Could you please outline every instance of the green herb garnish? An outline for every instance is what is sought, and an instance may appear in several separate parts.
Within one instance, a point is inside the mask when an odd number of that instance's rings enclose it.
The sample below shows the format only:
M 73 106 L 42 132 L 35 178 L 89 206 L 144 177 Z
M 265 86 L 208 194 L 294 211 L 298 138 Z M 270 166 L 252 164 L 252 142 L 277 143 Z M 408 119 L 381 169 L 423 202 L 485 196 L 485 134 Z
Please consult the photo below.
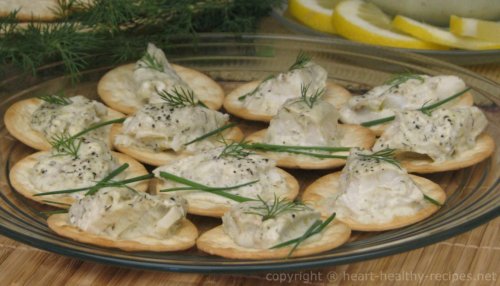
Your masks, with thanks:
M 443 206 L 443 204 L 442 204 L 436 200 L 430 197 L 425 194 L 423 194 L 424 198 L 424 199 L 433 204 L 439 207 Z
M 142 62 L 146 65 L 146 68 L 152 69 L 160 72 L 164 72 L 164 68 L 162 64 L 153 56 L 150 53 L 146 52 L 142 58 L 139 60 Z
M 428 115 L 430 115 L 433 110 L 442 105 L 464 94 L 470 90 L 471 90 L 471 88 L 467 88 L 453 95 L 435 103 L 427 106 L 424 106 L 418 110 Z M 365 127 L 369 127 L 391 121 L 395 119 L 395 116 L 388 116 L 390 117 L 386 117 L 374 120 L 361 123 L 361 125 Z
M 225 191 L 239 188 L 256 183 L 259 180 L 257 180 L 234 186 L 226 187 L 210 187 L 173 174 L 167 172 L 161 171 L 159 176 L 167 180 L 186 185 L 189 187 L 173 188 L 164 190 L 160 190 L 160 192 L 166 192 L 182 190 L 196 190 L 203 191 L 211 193 L 231 199 L 235 201 L 240 202 L 252 201 L 255 199 L 252 199 L 237 195 L 226 192 Z
M 394 149 L 387 148 L 382 150 L 375 152 L 371 154 L 356 154 L 359 156 L 365 159 L 374 160 L 378 163 L 380 163 L 380 161 L 383 161 L 398 167 L 400 170 L 401 168 L 399 161 L 395 158 L 395 149 Z
M 176 86 L 173 90 L 168 91 L 164 90 L 159 91 L 157 90 L 156 92 L 169 106 L 177 108 L 181 107 L 190 106 L 197 106 L 197 105 L 205 107 L 207 106 L 199 100 L 195 99 L 194 92 L 189 88 L 185 88 L 180 86 Z
M 301 146 L 283 145 L 279 145 L 260 143 L 246 143 L 243 145 L 245 149 L 266 151 L 275 152 L 282 152 L 302 155 L 319 158 L 328 158 L 347 159 L 347 155 L 337 155 L 308 152 L 309 151 L 322 151 L 331 153 L 348 151 L 352 148 L 348 147 L 336 147 L 314 146 Z
M 290 66 L 288 70 L 291 71 L 296 69 L 300 69 L 305 67 L 305 65 L 311 61 L 311 56 L 308 55 L 302 51 L 300 51 L 296 58 L 295 62 Z
M 68 213 L 68 209 L 60 209 L 58 210 L 44 211 L 40 211 L 40 213 L 47 215 L 52 215 L 57 214 Z
M 325 221 L 318 220 L 313 223 L 306 231 L 302 236 L 276 245 L 271 247 L 270 249 L 274 249 L 283 247 L 291 245 L 293 245 L 292 249 L 290 251 L 286 257 L 290 257 L 300 244 L 308 238 L 312 236 L 321 232 L 327 226 L 332 222 L 336 215 L 334 211 Z
M 258 201 L 262 203 L 261 205 L 249 208 L 253 210 L 244 213 L 248 214 L 252 214 L 256 215 L 261 216 L 263 221 L 274 218 L 282 213 L 286 212 L 301 211 L 310 208 L 300 202 L 296 201 L 291 201 L 285 198 L 281 199 L 276 197 L 276 194 L 274 194 L 274 200 L 270 206 L 265 200 L 258 196 Z
M 227 142 L 223 136 L 221 141 L 225 146 L 223 150 L 221 152 L 217 157 L 217 158 L 226 157 L 234 157 L 240 159 L 245 158 L 253 153 L 248 151 L 245 148 L 246 143 L 242 141 L 243 142 Z
M 227 129 L 231 128 L 237 125 L 237 123 L 230 123 L 211 131 L 196 138 L 184 144 L 184 146 L 187 146 L 194 143 L 205 139 L 214 135 L 219 134 L 223 131 Z
M 58 153 L 56 156 L 70 156 L 77 160 L 78 156 L 78 152 L 80 148 L 82 143 L 82 139 L 72 136 L 65 132 L 61 134 L 53 136 L 49 141 L 50 144 L 54 150 Z
M 422 83 L 425 81 L 423 76 L 414 73 L 408 72 L 404 72 L 406 73 L 397 74 L 383 84 L 390 85 L 392 86 L 390 87 L 396 87 L 403 83 L 404 83 L 409 80 L 413 79 L 417 80 Z
M 254 88 L 251 92 L 245 94 L 239 97 L 238 98 L 239 101 L 243 101 L 246 97 L 254 95 L 259 89 L 261 85 L 265 82 L 274 78 L 276 76 L 274 75 L 269 75 L 261 82 L 260 82 L 258 86 Z
M 48 103 L 52 104 L 59 105 L 63 106 L 68 105 L 72 103 L 72 101 L 64 95 L 64 91 L 63 93 L 62 91 L 55 94 L 50 95 L 46 95 L 38 96 L 38 98 Z
M 310 96 L 307 95 L 310 84 L 306 85 L 301 85 L 301 100 L 305 102 L 308 107 L 312 109 L 317 100 L 322 97 L 325 92 L 325 90 L 324 88 L 320 89 L 318 89 Z

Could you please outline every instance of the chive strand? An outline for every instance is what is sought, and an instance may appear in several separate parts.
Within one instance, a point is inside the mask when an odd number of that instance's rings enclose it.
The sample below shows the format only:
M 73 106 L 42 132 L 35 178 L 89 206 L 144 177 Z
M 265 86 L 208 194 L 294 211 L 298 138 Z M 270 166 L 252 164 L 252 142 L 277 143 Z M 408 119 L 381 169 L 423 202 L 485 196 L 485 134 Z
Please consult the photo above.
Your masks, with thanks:
M 187 146 L 191 144 L 205 139 L 209 137 L 219 133 L 225 130 L 233 127 L 237 125 L 237 123 L 231 123 L 211 131 L 196 138 L 184 144 L 184 146 Z

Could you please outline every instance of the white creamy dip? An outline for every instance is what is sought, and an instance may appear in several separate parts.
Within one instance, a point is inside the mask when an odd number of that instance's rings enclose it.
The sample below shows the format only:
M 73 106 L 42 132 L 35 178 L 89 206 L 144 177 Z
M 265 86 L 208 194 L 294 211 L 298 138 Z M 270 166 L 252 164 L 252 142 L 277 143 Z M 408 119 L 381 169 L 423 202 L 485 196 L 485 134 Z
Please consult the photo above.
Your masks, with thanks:
M 133 78 L 136 88 L 136 96 L 144 103 L 160 103 L 163 101 L 156 91 L 164 91 L 169 92 L 175 89 L 182 89 L 189 90 L 189 87 L 176 72 L 169 63 L 163 51 L 150 42 L 147 48 L 146 55 L 138 61 L 137 60 L 133 74 Z M 152 63 L 154 63 L 154 68 L 152 67 Z
M 168 172 L 173 174 L 210 187 L 228 187 L 242 184 L 258 180 L 259 181 L 250 185 L 226 191 L 233 194 L 245 197 L 257 199 L 259 195 L 263 200 L 271 200 L 275 196 L 279 197 L 287 192 L 287 184 L 284 178 L 275 165 L 274 161 L 255 154 L 252 154 L 242 158 L 230 156 L 222 156 L 220 155 L 224 147 L 219 147 L 206 152 L 187 157 L 158 168 L 153 171 L 156 177 L 160 178 L 160 171 Z M 204 200 L 222 204 L 236 204 L 236 201 L 220 196 L 201 191 L 182 191 L 175 192 L 189 200 L 191 199 Z M 164 188 L 184 187 L 184 185 L 170 181 L 166 181 L 162 179 L 165 183 Z
M 396 112 L 396 118 L 376 142 L 373 149 L 378 150 L 389 148 L 418 153 L 427 155 L 437 162 L 445 161 L 452 158 L 456 155 L 475 146 L 475 140 L 484 130 L 488 123 L 487 119 L 480 109 L 476 107 L 456 107 L 451 109 L 440 109 L 434 110 L 430 116 L 419 111 L 412 111 Z
M 69 220 L 70 224 L 86 232 L 119 240 L 133 240 L 144 242 L 142 238 L 150 238 L 161 239 L 172 235 L 178 225 L 185 217 L 187 204 L 184 199 L 176 197 L 154 196 L 144 193 L 134 192 L 125 188 L 121 189 L 104 189 L 91 196 L 87 196 L 75 202 L 69 209 Z
M 74 135 L 83 130 L 96 123 L 101 122 L 108 112 L 106 106 L 99 102 L 85 98 L 84 96 L 78 95 L 67 99 L 71 102 L 67 105 L 61 105 L 50 103 L 44 101 L 34 112 L 31 119 L 31 128 L 45 135 L 45 138 L 50 140 L 55 136 L 67 133 L 70 135 Z M 88 136 L 104 139 L 107 132 L 107 128 L 100 128 L 88 133 Z
M 394 110 L 415 110 L 419 109 L 425 105 L 429 105 L 449 97 L 459 92 L 463 91 L 466 87 L 464 81 L 455 76 L 446 75 L 430 77 L 425 75 L 419 75 L 419 79 L 410 79 L 397 85 L 391 84 L 387 84 L 375 87 L 364 95 L 351 97 L 347 103 L 340 109 L 340 118 L 342 122 L 356 124 L 394 115 Z
M 34 187 L 34 190 L 41 192 L 47 192 L 67 189 L 80 188 L 92 186 L 109 174 L 112 171 L 118 167 L 118 163 L 106 145 L 102 141 L 80 138 L 81 142 L 76 158 L 70 155 L 61 155 L 54 151 L 39 158 L 39 160 L 34 166 L 28 179 Z M 85 192 L 77 192 L 79 193 L 63 194 L 65 196 L 82 197 Z M 116 177 L 119 178 L 123 173 Z
M 264 81 L 258 86 L 256 91 L 252 94 L 246 95 L 242 101 L 242 106 L 254 112 L 275 115 L 286 100 L 293 98 L 301 97 L 301 86 L 309 86 L 309 91 L 314 91 L 326 88 L 327 72 L 320 66 L 312 62 L 308 62 L 304 67 L 291 70 L 280 74 L 270 79 Z
M 237 244 L 242 247 L 260 249 L 268 249 L 280 243 L 301 237 L 316 221 L 320 220 L 320 213 L 304 205 L 300 205 L 288 210 L 279 213 L 274 217 L 266 219 L 262 214 L 267 213 L 262 209 L 266 206 L 260 201 L 249 201 L 233 206 L 230 211 L 226 212 L 222 218 L 224 232 Z M 320 235 L 314 235 L 307 239 L 318 239 Z M 270 209 L 274 201 L 267 201 L 268 206 Z
M 166 103 L 160 104 L 146 104 L 132 116 L 127 118 L 123 125 L 122 133 L 115 138 L 115 143 L 119 145 L 128 146 L 133 146 L 157 152 L 172 149 L 177 152 L 184 150 L 191 152 L 207 149 L 221 144 L 216 139 L 216 135 L 186 146 L 185 144 L 209 132 L 221 127 L 228 122 L 229 116 L 213 110 L 199 106 L 194 106 L 172 107 Z
M 370 151 L 363 151 L 355 149 L 351 153 L 341 174 L 339 186 L 340 192 L 337 197 L 327 200 L 326 204 L 336 211 L 339 218 L 349 218 L 364 223 L 384 223 L 392 221 L 397 216 L 410 216 L 416 214 L 423 206 L 425 202 L 424 197 L 422 192 L 412 180 L 406 171 L 390 163 L 380 160 L 376 160 L 362 157 L 362 153 L 368 155 L 373 153 Z
M 339 145 L 341 135 L 338 129 L 338 112 L 334 106 L 329 103 L 319 99 L 310 107 L 302 98 L 288 100 L 279 110 L 277 114 L 271 121 L 263 142 L 270 144 L 285 145 L 314 146 L 335 146 Z

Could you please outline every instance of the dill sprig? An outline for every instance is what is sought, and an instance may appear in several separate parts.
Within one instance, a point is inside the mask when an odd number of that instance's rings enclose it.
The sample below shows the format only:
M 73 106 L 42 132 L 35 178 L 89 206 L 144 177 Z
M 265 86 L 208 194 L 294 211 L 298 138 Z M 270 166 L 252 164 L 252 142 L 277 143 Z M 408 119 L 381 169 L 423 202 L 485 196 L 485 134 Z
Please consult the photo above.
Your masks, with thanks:
M 413 79 L 417 80 L 422 83 L 425 81 L 423 76 L 410 72 L 406 72 L 398 74 L 397 74 L 383 84 L 390 85 L 393 87 L 396 87 L 403 83 L 407 82 L 409 80 Z
M 221 152 L 217 157 L 217 158 L 228 157 L 232 157 L 240 159 L 245 158 L 253 153 L 248 151 L 244 148 L 246 143 L 244 141 L 240 142 L 233 142 L 235 141 L 228 142 L 222 135 L 221 141 L 225 146 L 223 150 Z
M 233 186 L 225 187 L 210 187 L 190 180 L 182 177 L 177 176 L 169 172 L 161 171 L 159 176 L 166 180 L 171 181 L 182 184 L 188 187 L 172 188 L 159 191 L 162 192 L 167 192 L 183 190 L 196 190 L 203 191 L 211 193 L 231 199 L 235 201 L 240 202 L 253 201 L 254 199 L 249 198 L 233 194 L 226 192 L 227 190 L 231 190 L 239 188 L 253 184 L 259 181 L 259 180 L 252 181 L 245 183 Z
M 439 207 L 441 207 L 444 205 L 442 204 L 436 200 L 430 197 L 425 194 L 423 194 L 424 199 L 433 204 Z
M 470 90 L 472 89 L 469 87 L 457 93 L 437 102 L 433 104 L 426 106 L 425 105 L 421 108 L 418 110 L 428 115 L 430 115 L 434 109 L 452 100 L 461 96 Z M 369 127 L 384 123 L 389 122 L 395 119 L 395 116 L 388 116 L 390 117 L 386 117 L 374 120 L 361 123 L 361 125 L 365 127 Z
M 380 150 L 371 154 L 356 154 L 361 158 L 370 160 L 374 160 L 378 163 L 382 162 L 380 161 L 386 162 L 393 165 L 398 167 L 400 170 L 401 168 L 399 161 L 396 159 L 395 154 L 396 149 L 385 148 L 387 149 Z
M 292 254 L 299 246 L 302 243 L 308 238 L 323 231 L 334 219 L 336 215 L 334 211 L 325 221 L 317 220 L 310 226 L 302 236 L 294 239 L 289 240 L 271 247 L 270 249 L 272 249 L 281 248 L 286 246 L 293 245 L 292 249 L 288 253 L 287 257 L 290 257 Z
M 196 106 L 198 105 L 206 108 L 207 106 L 200 101 L 196 99 L 194 93 L 191 89 L 187 87 L 185 88 L 181 86 L 175 86 L 171 91 L 164 90 L 156 90 L 156 92 L 169 106 L 177 108 L 181 107 L 190 106 Z
M 319 89 L 317 89 L 312 95 L 308 96 L 308 91 L 310 87 L 310 83 L 306 85 L 301 84 L 301 100 L 305 102 L 308 107 L 312 109 L 317 100 L 322 97 L 325 92 L 325 88 Z
M 310 62 L 311 60 L 311 56 L 308 55 L 302 51 L 300 51 L 296 58 L 295 62 L 290 66 L 288 70 L 291 71 L 298 69 L 304 68 L 306 64 Z
M 53 149 L 57 152 L 57 156 L 70 156 L 77 160 L 78 156 L 78 153 L 81 146 L 82 142 L 81 138 L 70 136 L 66 131 L 65 133 L 59 134 L 52 137 L 49 142 Z
M 57 105 L 64 106 L 68 105 L 72 103 L 72 101 L 64 95 L 64 91 L 60 91 L 60 92 L 54 94 L 48 95 L 43 95 L 36 97 L 48 103 Z
M 164 72 L 164 68 L 162 64 L 153 56 L 150 53 L 146 52 L 142 58 L 139 60 L 142 61 L 146 66 L 146 67 L 160 72 Z
M 42 196 L 62 194 L 67 194 L 86 191 L 88 192 L 84 195 L 93 195 L 98 191 L 103 188 L 112 187 L 125 187 L 128 184 L 153 178 L 155 176 L 152 174 L 148 174 L 122 180 L 118 181 L 111 180 L 126 170 L 129 166 L 126 162 L 120 166 L 111 172 L 104 178 L 97 182 L 92 186 L 79 188 L 59 190 L 57 191 L 46 192 L 34 194 L 33 196 Z
M 301 202 L 297 201 L 291 201 L 285 198 L 278 198 L 274 193 L 274 199 L 272 203 L 268 204 L 266 200 L 263 199 L 259 196 L 257 196 L 258 200 L 257 201 L 261 202 L 261 205 L 250 207 L 251 211 L 244 212 L 247 214 L 252 214 L 257 215 L 262 217 L 262 221 L 269 220 L 267 219 L 272 219 L 285 212 L 301 211 L 310 208 Z
M 184 146 L 187 146 L 194 143 L 205 139 L 210 137 L 214 135 L 220 134 L 225 130 L 233 127 L 237 125 L 237 123 L 230 123 L 223 126 L 204 134 L 184 144 Z

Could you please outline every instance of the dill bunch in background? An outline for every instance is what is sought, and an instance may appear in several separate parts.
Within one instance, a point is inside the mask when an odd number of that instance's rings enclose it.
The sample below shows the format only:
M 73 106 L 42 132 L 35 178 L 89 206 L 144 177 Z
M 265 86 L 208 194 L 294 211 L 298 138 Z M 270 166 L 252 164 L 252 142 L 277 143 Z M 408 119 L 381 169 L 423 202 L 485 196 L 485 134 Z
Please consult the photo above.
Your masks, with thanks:
M 56 22 L 44 23 L 35 22 L 21 23 L 16 20 L 16 10 L 8 16 L 0 18 L 0 76 L 13 69 L 34 73 L 38 67 L 48 63 L 63 61 L 65 71 L 76 78 L 80 71 L 92 65 L 96 59 L 91 55 L 110 54 L 109 60 L 116 63 L 139 58 L 143 52 L 145 44 L 150 41 L 166 47 L 173 37 L 186 34 L 195 41 L 197 33 L 212 32 L 226 32 L 239 33 L 255 31 L 258 20 L 269 13 L 273 7 L 281 4 L 282 0 L 159 0 L 59 0 L 59 6 L 53 10 L 58 19 Z

